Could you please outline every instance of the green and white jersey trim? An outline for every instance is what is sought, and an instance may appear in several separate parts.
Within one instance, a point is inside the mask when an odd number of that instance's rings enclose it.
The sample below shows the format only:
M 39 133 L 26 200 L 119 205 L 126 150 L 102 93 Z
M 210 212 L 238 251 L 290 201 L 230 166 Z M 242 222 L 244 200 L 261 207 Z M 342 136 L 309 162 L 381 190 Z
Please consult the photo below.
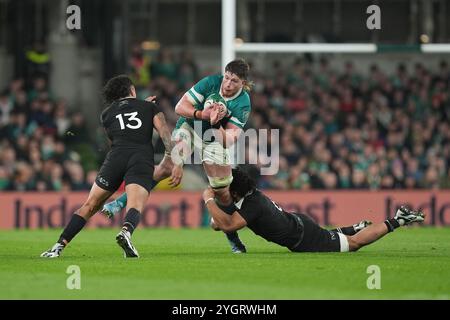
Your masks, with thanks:
M 201 94 L 196 91 L 194 87 L 192 87 L 188 92 L 187 97 L 190 103 L 191 102 L 195 107 L 195 105 L 202 104 L 204 101 L 205 97 Z
M 241 128 L 243 128 L 245 125 L 246 124 L 240 121 L 235 117 L 232 116 L 229 121 Z

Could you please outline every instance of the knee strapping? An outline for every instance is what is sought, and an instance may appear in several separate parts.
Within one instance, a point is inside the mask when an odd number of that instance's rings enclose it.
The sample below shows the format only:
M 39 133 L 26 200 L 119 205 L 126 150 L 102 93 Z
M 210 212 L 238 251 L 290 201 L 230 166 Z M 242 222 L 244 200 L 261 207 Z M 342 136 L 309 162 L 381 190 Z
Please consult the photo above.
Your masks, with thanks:
M 230 175 L 226 177 L 210 177 L 208 176 L 209 183 L 212 188 L 215 189 L 223 188 L 228 186 L 232 183 L 233 179 L 233 177 L 234 176 Z

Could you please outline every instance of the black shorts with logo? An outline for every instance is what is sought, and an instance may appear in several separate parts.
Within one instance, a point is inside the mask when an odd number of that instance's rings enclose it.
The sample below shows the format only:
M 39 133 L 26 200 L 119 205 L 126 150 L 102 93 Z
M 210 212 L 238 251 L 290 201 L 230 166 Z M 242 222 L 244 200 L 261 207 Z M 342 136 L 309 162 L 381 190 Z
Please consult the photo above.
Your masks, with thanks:
M 301 219 L 303 223 L 303 238 L 300 244 L 294 248 L 291 249 L 291 251 L 298 252 L 340 252 L 340 240 L 337 232 L 327 230 L 321 227 L 314 221 L 308 216 L 304 214 L 297 214 Z
M 145 150 L 135 149 L 117 148 L 109 151 L 100 169 L 95 181 L 97 185 L 103 189 L 113 192 L 117 190 L 124 180 L 126 185 L 134 183 L 144 187 L 149 192 L 151 191 L 153 182 L 154 163 L 152 157 L 154 156 Z

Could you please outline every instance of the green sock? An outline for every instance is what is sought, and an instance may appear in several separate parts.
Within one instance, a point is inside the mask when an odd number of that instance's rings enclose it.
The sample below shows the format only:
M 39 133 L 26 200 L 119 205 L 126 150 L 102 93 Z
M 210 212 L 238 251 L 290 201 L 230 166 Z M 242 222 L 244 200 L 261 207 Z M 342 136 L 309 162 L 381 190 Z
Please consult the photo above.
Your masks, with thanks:
M 127 203 L 127 195 L 125 192 L 117 198 L 116 201 L 121 208 L 122 208 L 126 207 Z

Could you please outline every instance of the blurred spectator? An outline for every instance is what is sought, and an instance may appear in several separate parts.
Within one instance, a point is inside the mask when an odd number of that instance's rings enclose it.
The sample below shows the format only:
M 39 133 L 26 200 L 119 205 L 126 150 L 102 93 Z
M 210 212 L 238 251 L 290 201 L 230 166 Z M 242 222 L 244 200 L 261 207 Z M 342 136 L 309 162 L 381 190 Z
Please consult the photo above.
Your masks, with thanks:
M 186 90 L 190 89 L 190 86 L 194 85 L 198 78 L 198 69 L 193 57 L 192 53 L 189 51 L 184 51 L 181 53 L 180 62 L 178 68 L 178 74 L 177 78 L 179 87 Z
M 386 74 L 375 64 L 371 66 L 367 76 L 358 73 L 351 62 L 346 63 L 342 72 L 334 71 L 327 60 L 322 59 L 317 63 L 300 59 L 285 67 L 278 61 L 264 70 L 252 69 L 250 77 L 254 84 L 251 94 L 252 108 L 248 126 L 257 129 L 280 129 L 280 148 L 279 171 L 275 176 L 260 176 L 261 163 L 268 163 L 268 157 L 246 165 L 258 179 L 258 188 L 293 189 L 301 190 L 316 189 L 435 189 L 450 188 L 450 68 L 444 61 L 434 73 L 419 63 L 410 70 L 402 63 L 390 74 Z M 104 156 L 104 141 L 97 135 L 93 145 L 86 127 L 83 113 L 68 114 L 65 101 L 54 102 L 48 88 L 48 78 L 38 77 L 33 79 L 30 88 L 25 88 L 23 79 L 14 79 L 0 95 L 0 190 L 86 190 L 95 179 L 98 157 Z M 174 112 L 175 105 L 183 93 L 198 80 L 199 74 L 196 63 L 189 52 L 182 52 L 177 61 L 169 49 L 163 48 L 152 65 L 152 81 L 143 83 L 141 92 L 157 96 L 158 104 L 165 112 L 169 126 L 173 128 L 178 117 Z M 138 47 L 129 59 L 134 73 L 143 62 L 142 53 Z M 245 156 L 254 160 L 259 146 L 251 145 Z M 158 142 L 156 151 L 162 153 L 164 147 Z M 191 176 L 203 177 L 194 169 Z M 183 185 L 191 186 L 188 180 Z
M 61 139 L 65 137 L 71 123 L 67 114 L 65 103 L 61 100 L 55 106 L 47 87 L 47 80 L 41 76 L 31 81 L 31 86 L 28 91 L 24 86 L 26 82 L 22 79 L 16 79 L 11 82 L 8 89 L 1 91 L 0 100 L 0 190 L 33 191 L 39 191 L 62 190 L 65 186 L 69 189 L 86 189 L 84 170 L 80 164 L 80 155 L 70 146 L 65 144 Z M 89 143 L 87 131 L 83 125 L 83 116 L 75 114 L 72 130 L 80 136 L 83 143 Z M 78 161 L 76 169 L 71 171 L 72 176 L 61 165 L 70 158 Z
M 135 86 L 140 87 L 144 87 L 148 85 L 150 81 L 150 58 L 144 54 L 143 50 L 139 45 L 135 45 L 132 49 L 131 56 L 129 60 L 130 76 Z
M 450 163 L 450 101 L 447 93 L 449 89 L 449 71 L 446 63 L 440 64 L 440 70 L 435 76 L 421 64 L 416 65 L 415 73 L 408 73 L 406 66 L 400 64 L 393 76 L 385 75 L 376 64 L 371 65 L 368 78 L 356 73 L 351 63 L 347 63 L 343 74 L 337 74 L 329 68 L 328 61 L 321 59 L 312 84 L 310 73 L 315 67 L 311 62 L 297 60 L 290 68 L 283 71 L 277 66 L 275 73 L 284 73 L 289 84 L 283 91 L 274 85 L 270 78 L 257 73 L 255 88 L 259 91 L 252 94 L 253 111 L 250 121 L 252 126 L 276 128 L 283 124 L 280 145 L 281 156 L 289 162 L 289 181 L 291 188 L 300 188 L 306 182 L 313 188 L 397 189 L 434 188 L 448 188 L 450 181 L 449 169 Z M 278 178 L 262 178 L 261 188 L 285 188 Z M 307 162 L 301 168 L 294 163 Z M 289 123 L 293 123 L 294 129 L 289 129 Z M 267 98 L 271 105 L 263 103 Z M 261 117 L 258 113 L 270 115 Z
M 35 190 L 35 185 L 34 172 L 32 168 L 27 163 L 23 162 L 18 162 L 15 166 L 14 174 L 7 189 L 10 190 L 24 191 L 28 191 Z
M 89 143 L 90 139 L 84 117 L 81 112 L 77 112 L 71 116 L 69 129 L 68 127 L 67 133 L 65 137 L 65 142 L 67 146 L 72 147 L 75 145 L 83 143 Z
M 11 102 L 7 91 L 3 91 L 5 92 L 0 93 L 0 126 L 3 126 L 8 124 L 10 120 L 10 114 L 13 108 L 13 104 Z
M 173 58 L 173 54 L 171 50 L 167 48 L 162 48 L 159 53 L 157 59 L 151 65 L 151 72 L 153 79 L 161 76 L 165 77 L 170 80 L 176 80 L 177 76 L 177 66 Z
M 86 183 L 84 173 L 83 169 L 79 163 L 71 161 L 69 161 L 64 164 L 65 169 L 68 173 L 69 179 L 71 185 L 71 189 L 74 190 L 87 190 L 91 187 Z
M 67 116 L 66 105 L 65 101 L 59 101 L 56 106 L 55 108 L 54 117 L 54 122 L 56 126 L 58 136 L 63 137 L 66 133 L 68 129 L 70 126 L 70 120 Z
M 8 187 L 9 183 L 9 176 L 7 170 L 2 166 L 0 166 L 0 190 L 4 190 Z
M 26 52 L 27 68 L 27 74 L 30 79 L 36 76 L 42 76 L 48 78 L 50 71 L 50 56 L 46 49 L 45 45 L 42 43 L 36 43 L 31 49 Z

